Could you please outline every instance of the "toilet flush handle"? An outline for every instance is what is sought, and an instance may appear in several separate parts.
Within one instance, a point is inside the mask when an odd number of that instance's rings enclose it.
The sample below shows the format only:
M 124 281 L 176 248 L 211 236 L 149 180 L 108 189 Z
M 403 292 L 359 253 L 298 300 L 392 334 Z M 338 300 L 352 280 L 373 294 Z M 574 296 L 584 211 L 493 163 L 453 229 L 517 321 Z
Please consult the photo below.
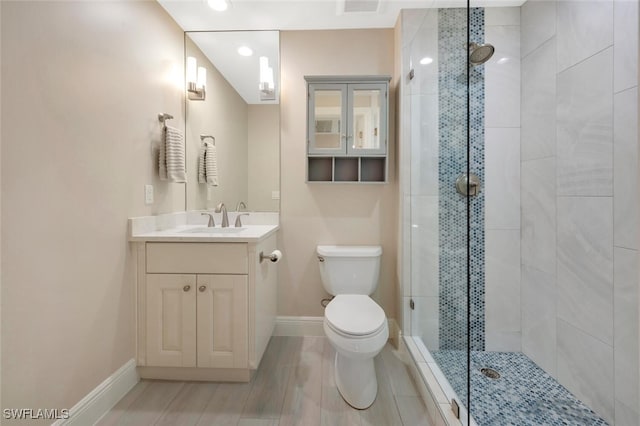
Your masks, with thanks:
M 318 256 L 318 260 L 321 262 L 324 262 L 325 261 L 324 257 L 320 256 Z

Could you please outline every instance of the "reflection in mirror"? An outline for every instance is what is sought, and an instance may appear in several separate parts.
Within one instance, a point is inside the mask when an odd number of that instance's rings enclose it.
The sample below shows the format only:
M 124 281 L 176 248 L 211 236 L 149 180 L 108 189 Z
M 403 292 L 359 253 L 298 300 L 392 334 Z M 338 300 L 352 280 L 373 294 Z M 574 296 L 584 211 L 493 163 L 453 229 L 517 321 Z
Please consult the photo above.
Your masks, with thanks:
M 315 142 L 317 148 L 326 149 L 340 149 L 343 130 L 341 129 L 343 112 L 342 105 L 342 91 L 338 90 L 315 90 L 315 102 L 314 106 L 315 116 Z
M 380 146 L 380 138 L 379 134 L 381 91 L 376 89 L 374 90 L 354 90 L 353 129 L 353 149 L 378 149 Z
M 280 134 L 279 91 L 279 33 L 275 31 L 236 31 L 216 32 L 185 32 L 185 58 L 195 58 L 197 66 L 206 68 L 205 100 L 186 100 L 186 125 L 185 134 L 187 146 L 187 210 L 212 209 L 222 201 L 232 212 L 240 202 L 246 203 L 248 211 L 279 211 L 279 156 Z M 200 168 L 199 158 L 204 155 L 209 158 L 202 163 L 211 167 Z M 202 140 L 200 135 L 213 136 Z

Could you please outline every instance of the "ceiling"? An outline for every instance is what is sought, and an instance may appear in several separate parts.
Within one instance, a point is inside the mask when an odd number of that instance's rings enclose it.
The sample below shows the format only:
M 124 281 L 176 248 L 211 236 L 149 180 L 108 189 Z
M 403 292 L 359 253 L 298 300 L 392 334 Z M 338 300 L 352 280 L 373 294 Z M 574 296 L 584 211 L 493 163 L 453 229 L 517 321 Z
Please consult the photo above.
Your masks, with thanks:
M 394 28 L 401 9 L 439 7 L 466 7 L 466 0 L 379 0 L 379 5 L 376 12 L 344 12 L 346 4 L 358 3 L 358 0 L 232 0 L 229 9 L 223 12 L 216 12 L 208 6 L 206 0 L 157 0 L 162 6 L 185 31 L 210 30 L 301 30 L 328 29 L 381 28 Z M 525 0 L 474 0 L 470 3 L 473 7 L 486 6 L 520 6 Z
M 227 43 L 208 43 L 205 36 L 192 37 L 203 52 L 244 99 L 248 103 L 260 103 L 258 89 L 259 77 L 258 56 L 262 55 L 246 42 L 257 53 L 249 59 L 237 54 L 237 43 L 250 39 L 248 30 L 308 30 L 374 28 L 394 28 L 401 9 L 440 7 L 466 7 L 466 0 L 377 0 L 377 4 L 372 0 L 230 0 L 230 7 L 225 12 L 217 12 L 209 7 L 206 0 L 156 0 L 184 31 L 242 31 L 242 33 L 228 33 L 226 37 Z M 474 0 L 471 5 L 475 7 L 508 6 L 520 6 L 525 0 Z M 276 85 L 279 78 L 279 58 L 270 58 L 270 64 L 273 68 Z M 267 50 L 266 42 L 261 41 L 261 32 L 255 32 L 251 42 Z M 346 10 L 373 4 L 376 10 L 372 12 L 350 12 Z M 279 52 L 279 47 L 276 43 L 274 50 Z

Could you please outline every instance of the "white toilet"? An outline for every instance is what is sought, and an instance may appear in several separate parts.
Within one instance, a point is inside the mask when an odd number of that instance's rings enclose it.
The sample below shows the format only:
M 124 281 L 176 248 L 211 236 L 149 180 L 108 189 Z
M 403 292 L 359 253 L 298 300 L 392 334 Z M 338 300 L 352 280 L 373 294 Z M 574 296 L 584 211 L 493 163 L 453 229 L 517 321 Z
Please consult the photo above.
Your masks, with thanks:
M 322 281 L 326 291 L 335 297 L 325 308 L 324 325 L 325 334 L 336 351 L 335 366 L 335 379 L 337 387 L 345 401 L 355 408 L 366 409 L 374 402 L 377 392 L 377 382 L 374 365 L 374 358 L 384 347 L 389 335 L 386 316 L 382 308 L 368 296 L 377 288 L 382 248 L 378 246 L 318 246 L 317 251 Z

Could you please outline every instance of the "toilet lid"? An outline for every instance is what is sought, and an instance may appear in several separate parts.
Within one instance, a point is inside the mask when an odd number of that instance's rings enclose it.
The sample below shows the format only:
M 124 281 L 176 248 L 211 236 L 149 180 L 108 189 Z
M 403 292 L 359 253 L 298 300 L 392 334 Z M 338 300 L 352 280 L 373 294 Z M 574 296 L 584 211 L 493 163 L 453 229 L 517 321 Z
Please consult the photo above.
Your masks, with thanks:
M 355 335 L 366 335 L 371 334 L 378 330 L 384 323 L 386 319 L 383 309 L 374 301 L 369 297 L 365 295 L 337 295 L 327 306 L 325 310 L 325 317 L 331 326 L 340 331 L 346 334 Z

